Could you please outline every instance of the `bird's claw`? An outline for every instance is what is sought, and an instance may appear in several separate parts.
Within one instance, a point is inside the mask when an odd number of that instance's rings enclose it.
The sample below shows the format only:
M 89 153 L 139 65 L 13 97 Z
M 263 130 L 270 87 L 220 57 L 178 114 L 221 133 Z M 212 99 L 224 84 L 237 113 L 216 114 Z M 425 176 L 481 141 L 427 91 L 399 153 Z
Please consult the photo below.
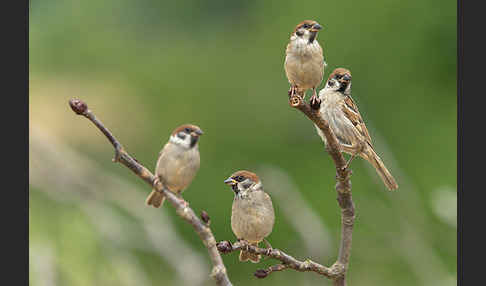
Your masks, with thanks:
M 160 182 L 159 177 L 156 177 L 153 181 L 152 185 L 154 189 L 155 187 L 156 189 L 156 185 Z
M 288 94 L 289 98 L 290 98 L 296 94 L 296 88 L 295 86 L 291 86 L 288 92 Z
M 317 110 L 320 108 L 321 100 L 316 97 L 318 96 L 312 95 L 310 99 L 310 105 L 312 109 Z
M 189 205 L 189 203 L 183 199 L 183 198 L 180 193 L 176 193 L 176 197 L 180 200 L 182 205 L 183 205 L 184 208 L 187 208 Z
M 189 204 L 187 201 L 183 200 L 182 201 L 183 207 L 186 208 L 190 205 Z

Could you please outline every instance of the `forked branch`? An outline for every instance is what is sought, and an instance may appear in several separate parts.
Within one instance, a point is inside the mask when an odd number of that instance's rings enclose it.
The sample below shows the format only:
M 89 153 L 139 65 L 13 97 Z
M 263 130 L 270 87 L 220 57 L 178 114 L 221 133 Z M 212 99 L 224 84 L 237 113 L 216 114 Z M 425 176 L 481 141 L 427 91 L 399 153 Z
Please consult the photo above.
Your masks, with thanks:
M 300 261 L 284 252 L 281 250 L 273 248 L 261 248 L 254 246 L 243 240 L 241 240 L 234 243 L 227 241 L 218 242 L 217 247 L 220 252 L 226 254 L 235 251 L 245 250 L 245 251 L 273 258 L 281 261 L 283 263 L 272 266 L 266 269 L 259 269 L 253 274 L 258 278 L 266 278 L 270 273 L 287 269 L 291 269 L 303 272 L 315 272 L 328 278 L 333 279 L 339 278 L 344 271 L 337 264 L 329 268 L 308 259 L 304 261 Z
M 338 203 L 341 209 L 341 239 L 339 252 L 337 260 L 333 266 L 337 265 L 344 270 L 342 275 L 333 280 L 335 285 L 343 286 L 347 284 L 345 279 L 348 268 L 351 249 L 353 227 L 355 219 L 355 208 L 352 199 L 350 176 L 352 172 L 349 168 L 345 168 L 346 162 L 341 152 L 339 142 L 329 126 L 328 122 L 319 115 L 319 107 L 310 105 L 303 101 L 299 95 L 294 95 L 289 99 L 289 104 L 303 113 L 322 131 L 326 138 L 327 144 L 326 149 L 331 156 L 335 164 L 337 176 L 336 175 L 337 182 L 335 188 L 337 192 L 337 197 Z
M 281 263 L 270 267 L 266 269 L 260 269 L 256 271 L 254 275 L 259 278 L 266 278 L 270 273 L 287 269 L 293 269 L 299 271 L 312 271 L 331 279 L 336 286 L 342 286 L 346 285 L 346 274 L 348 269 L 352 238 L 352 234 L 355 217 L 355 211 L 354 204 L 352 200 L 350 176 L 352 172 L 349 168 L 345 168 L 346 162 L 341 152 L 339 142 L 330 128 L 328 122 L 319 116 L 318 106 L 312 106 L 308 104 L 298 95 L 292 95 L 289 99 L 290 106 L 299 110 L 311 120 L 322 131 L 326 138 L 327 143 L 326 150 L 331 156 L 335 164 L 336 170 L 336 178 L 337 182 L 335 188 L 337 192 L 337 200 L 341 210 L 341 239 L 338 257 L 335 263 L 330 267 L 326 267 L 310 260 L 300 261 L 278 249 L 264 248 L 253 247 L 244 241 L 239 241 L 232 244 L 227 241 L 218 242 L 218 249 L 223 253 L 229 253 L 233 251 L 244 249 L 245 251 L 270 257 L 281 261 Z

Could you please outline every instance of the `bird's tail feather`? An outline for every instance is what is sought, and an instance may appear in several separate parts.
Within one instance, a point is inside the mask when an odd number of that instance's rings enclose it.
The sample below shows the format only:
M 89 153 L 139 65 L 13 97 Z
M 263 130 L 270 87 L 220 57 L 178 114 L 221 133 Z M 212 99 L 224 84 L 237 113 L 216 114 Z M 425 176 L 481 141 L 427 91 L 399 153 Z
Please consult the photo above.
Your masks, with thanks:
M 155 190 L 152 190 L 152 191 L 149 195 L 146 200 L 146 204 L 149 206 L 151 205 L 156 208 L 157 208 L 161 207 L 165 200 L 165 197 L 160 193 Z
M 257 263 L 260 261 L 261 255 L 256 254 L 241 250 L 243 251 L 240 252 L 239 259 L 241 262 L 250 261 L 253 263 Z M 250 245 L 255 246 L 257 247 L 258 245 L 257 241 L 256 243 L 250 243 Z
M 369 161 L 373 166 L 376 170 L 378 174 L 381 178 L 386 187 L 390 190 L 394 190 L 398 188 L 398 186 L 394 178 L 385 166 L 382 160 L 381 159 L 375 152 L 372 148 L 367 148 L 366 152 L 366 158 L 365 159 Z

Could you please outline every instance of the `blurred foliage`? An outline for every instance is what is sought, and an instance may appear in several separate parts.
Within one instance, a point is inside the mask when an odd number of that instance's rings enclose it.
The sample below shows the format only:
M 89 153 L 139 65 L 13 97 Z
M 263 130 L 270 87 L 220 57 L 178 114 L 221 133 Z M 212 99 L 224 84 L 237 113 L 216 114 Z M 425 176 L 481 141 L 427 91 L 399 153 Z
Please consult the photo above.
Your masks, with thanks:
M 424 285 L 426 272 L 447 274 L 437 278 L 437 285 L 456 284 L 456 225 L 450 223 L 450 214 L 455 212 L 453 202 L 445 205 L 447 219 L 442 218 L 436 190 L 449 189 L 454 194 L 456 186 L 456 6 L 454 1 L 317 1 L 248 1 L 198 0 L 172 1 L 86 0 L 82 1 L 32 0 L 30 14 L 30 126 L 39 126 L 50 135 L 140 187 L 136 191 L 148 194 L 149 189 L 126 169 L 111 162 L 112 148 L 93 126 L 72 114 L 67 105 L 68 98 L 77 97 L 86 100 L 89 106 L 135 157 L 149 168 L 153 168 L 159 151 L 173 128 L 182 123 L 195 123 L 206 132 L 200 143 L 202 165 L 196 179 L 184 195 L 196 211 L 207 209 L 217 240 L 234 239 L 229 222 L 233 194 L 221 182 L 236 169 L 256 170 L 262 163 L 279 166 L 294 180 L 308 203 L 326 223 L 335 241 L 334 253 L 319 260 L 327 264 L 333 263 L 338 249 L 340 218 L 334 190 L 334 167 L 311 123 L 301 114 L 287 105 L 288 82 L 283 69 L 284 52 L 291 30 L 303 19 L 314 19 L 324 26 L 318 37 L 327 61 L 326 77 L 336 67 L 348 67 L 353 75 L 353 94 L 381 157 L 396 177 L 401 188 L 395 193 L 389 193 L 362 159 L 353 162 L 353 192 L 357 213 L 349 276 L 350 285 Z M 31 184 L 30 197 L 30 246 L 48 244 L 56 260 L 59 285 L 119 285 L 124 278 L 108 258 L 102 237 L 75 205 L 53 200 Z M 292 285 L 305 279 L 312 284 L 312 275 L 287 271 L 258 281 L 251 275 L 258 265 L 239 263 L 236 254 L 223 257 L 234 285 Z M 174 281 L 172 272 L 162 259 L 146 252 L 122 249 L 116 251 L 130 253 L 147 277 L 147 285 L 159 285 Z M 277 204 L 277 222 L 269 239 L 272 245 L 302 258 L 313 255 L 301 252 L 294 231 L 280 218 Z M 178 219 L 171 208 L 166 206 L 161 211 L 171 216 L 181 237 L 204 256 L 205 250 L 189 226 Z M 435 256 L 441 269 L 418 269 L 413 260 Z M 30 278 L 30 285 L 42 285 L 37 279 Z

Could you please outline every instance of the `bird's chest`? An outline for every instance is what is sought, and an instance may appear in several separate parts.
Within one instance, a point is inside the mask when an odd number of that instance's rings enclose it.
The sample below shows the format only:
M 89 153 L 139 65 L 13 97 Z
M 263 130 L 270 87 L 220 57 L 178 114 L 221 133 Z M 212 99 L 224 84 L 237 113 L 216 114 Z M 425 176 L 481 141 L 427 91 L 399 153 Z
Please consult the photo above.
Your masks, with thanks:
M 157 169 L 158 174 L 169 189 L 174 190 L 180 190 L 185 189 L 190 182 L 191 182 L 198 170 L 200 165 L 200 159 L 198 150 L 194 148 L 186 151 L 174 150 L 170 149 L 165 152 L 164 156 L 161 156 Z
M 243 195 L 234 199 L 232 208 L 231 225 L 233 231 L 238 238 L 245 239 L 251 241 L 259 241 L 264 237 L 268 235 L 273 225 L 273 213 L 265 203 L 260 200 L 257 200 L 248 196 Z
M 322 81 L 324 65 L 322 53 L 317 46 L 308 44 L 304 45 L 298 44 L 294 47 L 289 49 L 286 58 L 285 67 L 287 75 L 290 81 L 299 86 L 309 88 L 316 86 Z
M 326 115 L 327 115 L 327 111 L 334 111 L 340 108 L 343 104 L 343 96 L 342 96 L 337 92 L 331 92 L 322 97 L 321 96 L 321 101 L 320 112 Z
M 321 98 L 320 115 L 326 120 L 341 144 L 350 145 L 354 141 L 353 139 L 355 136 L 354 127 L 350 120 L 346 117 L 343 111 L 344 102 L 344 98 L 341 94 L 336 92 L 332 92 Z M 320 129 L 316 127 L 319 134 L 325 143 L 326 141 L 325 137 Z

